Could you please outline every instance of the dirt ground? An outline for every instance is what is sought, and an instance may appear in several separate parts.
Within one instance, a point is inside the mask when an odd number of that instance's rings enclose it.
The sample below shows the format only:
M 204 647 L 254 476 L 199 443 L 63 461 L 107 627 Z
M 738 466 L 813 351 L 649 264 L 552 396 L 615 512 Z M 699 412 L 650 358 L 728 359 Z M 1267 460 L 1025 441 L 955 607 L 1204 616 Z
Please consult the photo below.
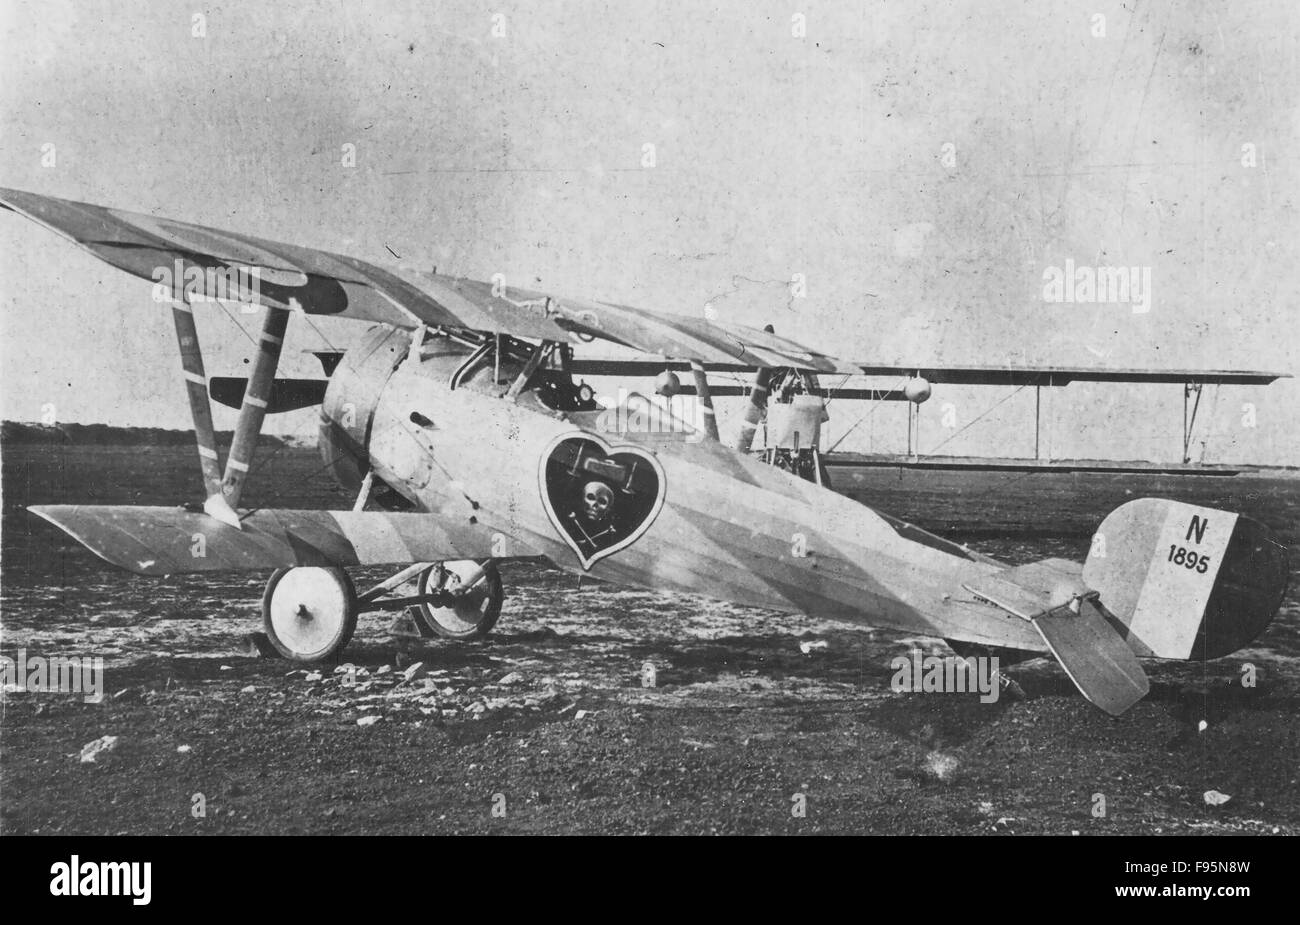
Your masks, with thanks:
M 533 564 L 505 567 L 506 605 L 496 634 L 481 642 L 394 640 L 385 615 L 365 616 L 342 666 L 304 667 L 240 652 L 241 636 L 256 629 L 262 574 L 149 580 L 112 570 L 51 529 L 24 519 L 21 504 L 69 499 L 88 464 L 110 475 L 93 500 L 162 504 L 137 450 L 110 461 L 99 454 L 5 452 L 3 655 L 101 655 L 107 664 L 104 702 L 86 704 L 79 695 L 9 692 L 0 715 L 0 832 L 7 834 L 759 833 L 996 834 L 1300 833 L 1300 693 L 1295 582 L 1281 616 L 1253 648 L 1207 665 L 1148 662 L 1152 694 L 1116 720 L 1088 705 L 1054 662 L 1040 658 L 1011 669 L 1028 698 L 983 704 L 977 695 L 894 693 L 890 660 L 913 651 L 946 654 L 945 644 L 818 620 L 588 583 Z M 1038 531 L 972 533 L 972 545 L 1015 559 L 1087 552 L 1087 533 Z M 84 763 L 82 747 L 104 736 L 117 736 L 115 747 Z M 1258 501 L 1290 519 L 1296 502 L 1292 494 Z M 305 454 L 279 473 L 282 482 L 313 465 Z M 952 498 L 931 521 L 961 517 Z M 1258 671 L 1254 688 L 1239 683 L 1246 663 Z M 1062 508 L 1087 504 L 1060 488 Z M 384 574 L 361 569 L 359 587 Z M 1209 806 L 1207 790 L 1231 797 Z

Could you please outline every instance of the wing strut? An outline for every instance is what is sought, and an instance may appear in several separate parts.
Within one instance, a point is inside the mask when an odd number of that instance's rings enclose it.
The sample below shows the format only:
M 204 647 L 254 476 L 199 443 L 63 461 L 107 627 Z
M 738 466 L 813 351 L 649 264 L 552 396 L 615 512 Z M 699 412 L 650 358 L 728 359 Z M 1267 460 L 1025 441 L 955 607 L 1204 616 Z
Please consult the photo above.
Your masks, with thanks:
M 702 408 L 706 432 L 715 442 L 719 441 L 719 434 L 714 407 L 705 369 L 702 362 L 695 360 L 690 360 L 690 367 L 694 378 L 697 396 Z
M 505 397 L 510 401 L 517 401 L 518 397 L 531 381 L 537 371 L 555 348 L 556 343 L 551 341 L 545 341 L 536 347 L 533 353 L 509 389 Z
M 222 482 L 222 490 L 227 505 L 232 512 L 237 509 L 273 387 L 289 316 L 289 310 L 268 307 L 258 343 L 258 350 L 244 395 Z
M 752 387 L 749 394 L 749 401 L 744 410 L 741 427 L 735 448 L 746 454 L 751 450 L 755 433 L 765 414 L 768 401 L 772 370 L 763 366 L 755 370 Z
M 205 491 L 204 511 L 225 523 L 238 525 L 238 518 L 223 497 L 221 471 L 201 349 L 194 320 L 192 307 L 187 298 L 183 297 L 172 302 L 173 317 L 194 428 Z

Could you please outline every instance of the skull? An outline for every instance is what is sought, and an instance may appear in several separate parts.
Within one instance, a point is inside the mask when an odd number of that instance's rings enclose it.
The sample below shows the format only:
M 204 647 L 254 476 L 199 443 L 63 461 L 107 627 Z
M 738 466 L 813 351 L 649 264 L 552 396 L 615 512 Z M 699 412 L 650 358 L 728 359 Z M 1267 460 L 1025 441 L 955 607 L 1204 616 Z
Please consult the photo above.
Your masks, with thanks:
M 602 524 L 609 515 L 613 500 L 613 494 L 611 490 L 605 483 L 598 481 L 590 481 L 584 487 L 583 492 L 582 513 L 585 520 L 592 524 Z

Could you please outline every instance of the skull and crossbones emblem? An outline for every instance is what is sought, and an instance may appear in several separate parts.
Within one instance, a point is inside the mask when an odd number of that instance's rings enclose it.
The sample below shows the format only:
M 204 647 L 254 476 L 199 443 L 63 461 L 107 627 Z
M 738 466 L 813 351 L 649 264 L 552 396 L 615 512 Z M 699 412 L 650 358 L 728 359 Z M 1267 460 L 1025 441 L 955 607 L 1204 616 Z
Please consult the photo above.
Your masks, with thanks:
M 594 549 L 607 545 L 617 534 L 613 520 L 615 496 L 610 486 L 603 481 L 593 480 L 585 483 L 574 510 L 568 516 L 577 531 L 580 543 Z
M 614 498 L 612 490 L 604 482 L 596 481 L 590 481 L 584 486 L 583 491 L 581 510 L 583 518 L 590 526 L 602 526 L 611 513 Z
M 648 529 L 664 503 L 665 489 L 664 473 L 654 453 L 632 445 L 611 446 L 598 437 L 581 434 L 568 434 L 556 439 L 542 458 L 540 476 L 543 505 L 554 526 L 576 554 L 584 570 L 589 570 L 596 562 L 632 544 Z

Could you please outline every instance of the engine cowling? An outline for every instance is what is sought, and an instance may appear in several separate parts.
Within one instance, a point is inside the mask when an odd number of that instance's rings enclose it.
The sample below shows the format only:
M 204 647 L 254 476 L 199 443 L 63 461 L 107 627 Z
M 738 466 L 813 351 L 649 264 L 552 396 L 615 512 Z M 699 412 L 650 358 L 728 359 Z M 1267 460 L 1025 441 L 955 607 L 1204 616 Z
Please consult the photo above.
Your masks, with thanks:
M 350 490 L 358 490 L 370 467 L 368 448 L 376 405 L 393 372 L 406 356 L 410 342 L 410 333 L 385 325 L 379 325 L 369 329 L 359 342 L 347 350 L 330 378 L 321 408 L 319 445 L 323 460 L 339 483 Z

